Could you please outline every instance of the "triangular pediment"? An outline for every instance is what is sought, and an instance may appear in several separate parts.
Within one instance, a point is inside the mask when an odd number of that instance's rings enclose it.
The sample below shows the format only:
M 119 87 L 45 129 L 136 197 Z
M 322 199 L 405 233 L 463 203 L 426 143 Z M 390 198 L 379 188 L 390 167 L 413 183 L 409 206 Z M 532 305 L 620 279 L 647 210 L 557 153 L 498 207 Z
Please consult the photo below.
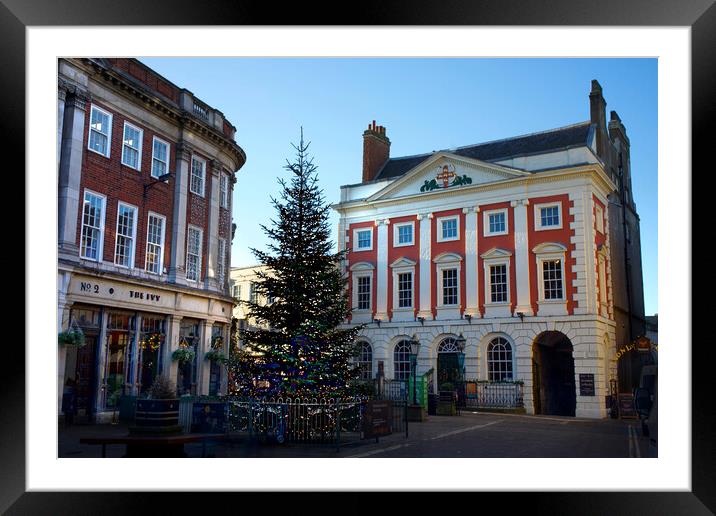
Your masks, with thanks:
M 407 267 L 414 267 L 416 264 L 416 262 L 410 259 L 405 257 L 401 257 L 390 264 L 391 269 L 392 268 Z
M 509 251 L 504 249 L 498 248 L 493 248 L 480 255 L 481 259 L 485 259 L 506 258 L 511 256 L 513 254 Z
M 369 197 L 367 201 L 375 201 L 381 199 L 388 199 L 420 194 L 432 194 L 466 188 L 478 185 L 508 180 L 531 175 L 530 173 L 445 152 L 439 152 L 424 161 L 398 179 Z

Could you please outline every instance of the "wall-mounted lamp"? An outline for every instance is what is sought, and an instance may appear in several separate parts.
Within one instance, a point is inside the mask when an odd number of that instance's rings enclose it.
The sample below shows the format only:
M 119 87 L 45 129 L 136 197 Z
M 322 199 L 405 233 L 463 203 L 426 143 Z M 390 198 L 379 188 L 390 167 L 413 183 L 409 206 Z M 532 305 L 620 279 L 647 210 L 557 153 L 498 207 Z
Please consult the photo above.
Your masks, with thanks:
M 153 181 L 149 183 L 144 185 L 143 197 L 146 197 L 148 190 L 157 184 L 163 182 L 167 181 L 175 175 L 172 173 L 167 173 L 153 179 Z
M 521 320 L 521 322 L 523 322 L 525 314 L 522 312 L 516 312 L 516 314 Z
M 462 333 L 460 333 L 460 335 L 455 340 L 455 342 L 458 348 L 461 353 L 463 352 L 466 344 L 466 340 Z
M 380 327 L 381 319 L 379 319 L 373 318 L 373 322 L 377 324 L 378 327 Z
M 471 324 L 471 320 L 473 316 L 470 314 L 466 314 L 465 313 L 464 318 L 467 319 L 469 324 Z
M 425 319 L 425 317 L 423 317 L 419 316 L 418 318 L 417 316 L 417 320 L 421 323 L 421 326 L 424 325 Z

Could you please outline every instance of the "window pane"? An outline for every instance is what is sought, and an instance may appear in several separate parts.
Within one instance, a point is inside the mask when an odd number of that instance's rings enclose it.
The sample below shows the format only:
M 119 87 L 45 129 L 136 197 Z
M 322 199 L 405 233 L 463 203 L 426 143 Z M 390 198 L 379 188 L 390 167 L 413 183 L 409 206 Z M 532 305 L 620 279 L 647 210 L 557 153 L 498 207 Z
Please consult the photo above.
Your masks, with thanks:
M 412 243 L 413 240 L 412 235 L 412 225 L 408 225 L 404 226 L 398 226 L 398 244 L 405 244 Z
M 551 207 L 540 208 L 541 218 L 541 226 L 559 226 L 559 211 L 558 206 L 551 206 Z
M 458 305 L 458 288 L 457 269 L 446 269 L 442 271 L 443 305 Z
M 192 161 L 192 169 L 190 185 L 190 189 L 192 192 L 204 196 L 204 171 L 205 165 L 203 162 L 193 158 Z
M 201 231 L 195 228 L 189 227 L 187 235 L 187 256 L 186 273 L 187 279 L 194 281 L 198 281 L 200 277 L 201 259 L 200 253 L 201 245 Z
M 357 297 L 358 304 L 357 308 L 361 310 L 365 310 L 370 309 L 371 293 L 371 276 L 358 276 Z
M 407 308 L 412 307 L 412 273 L 400 273 L 398 276 L 398 308 Z
M 411 371 L 410 370 L 410 347 L 409 342 L 404 340 L 397 344 L 394 350 L 394 378 L 397 380 L 405 380 L 409 379 Z
M 561 260 L 543 261 L 543 270 L 544 292 L 545 299 L 563 299 L 562 283 Z
M 457 238 L 457 219 L 442 220 L 442 238 L 444 239 Z
M 96 260 L 100 260 L 100 251 L 99 247 L 102 234 L 101 226 L 104 215 L 103 216 L 104 200 L 100 197 L 87 192 L 84 197 L 82 230 L 81 241 L 81 256 L 89 259 Z
M 489 233 L 501 233 L 506 231 L 505 224 L 505 212 L 497 212 L 499 213 L 489 214 Z
M 118 211 L 117 229 L 115 255 L 115 263 L 127 267 L 131 267 L 132 263 L 134 243 L 133 240 L 136 209 L 120 204 Z
M 507 269 L 505 264 L 496 265 L 490 266 L 490 280 L 491 302 L 495 303 L 502 302 L 507 302 Z
M 367 230 L 368 231 L 358 231 L 358 248 L 371 248 L 371 231 Z
M 513 381 L 512 368 L 512 351 L 511 346 L 507 340 L 501 337 L 497 337 L 490 342 L 487 352 L 488 372 L 488 381 Z
M 90 148 L 104 155 L 107 155 L 107 149 L 109 130 L 109 123 L 110 117 L 93 107 L 91 111 L 91 116 L 89 142 Z

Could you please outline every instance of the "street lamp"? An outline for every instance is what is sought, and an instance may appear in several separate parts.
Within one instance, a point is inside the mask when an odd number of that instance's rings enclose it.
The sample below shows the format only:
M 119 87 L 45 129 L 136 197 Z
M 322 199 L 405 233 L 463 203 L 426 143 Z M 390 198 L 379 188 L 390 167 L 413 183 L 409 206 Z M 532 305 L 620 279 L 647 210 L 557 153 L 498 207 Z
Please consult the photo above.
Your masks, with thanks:
M 411 353 L 411 363 L 413 371 L 413 404 L 417 406 L 416 383 L 417 361 L 417 357 L 419 352 L 420 344 L 416 334 L 414 334 L 410 341 Z

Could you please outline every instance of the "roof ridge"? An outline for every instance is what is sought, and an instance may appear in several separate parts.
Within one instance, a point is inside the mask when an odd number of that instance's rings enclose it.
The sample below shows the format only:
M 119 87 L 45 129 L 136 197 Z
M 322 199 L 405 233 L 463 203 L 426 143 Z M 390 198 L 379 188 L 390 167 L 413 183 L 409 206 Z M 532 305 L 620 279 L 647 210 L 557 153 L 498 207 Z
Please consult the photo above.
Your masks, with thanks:
M 443 150 L 457 150 L 480 146 L 504 141 L 515 140 L 521 138 L 554 132 L 574 128 L 580 126 L 591 124 L 590 120 L 585 121 L 568 125 L 550 129 L 504 138 L 492 140 L 474 144 L 462 146 Z

